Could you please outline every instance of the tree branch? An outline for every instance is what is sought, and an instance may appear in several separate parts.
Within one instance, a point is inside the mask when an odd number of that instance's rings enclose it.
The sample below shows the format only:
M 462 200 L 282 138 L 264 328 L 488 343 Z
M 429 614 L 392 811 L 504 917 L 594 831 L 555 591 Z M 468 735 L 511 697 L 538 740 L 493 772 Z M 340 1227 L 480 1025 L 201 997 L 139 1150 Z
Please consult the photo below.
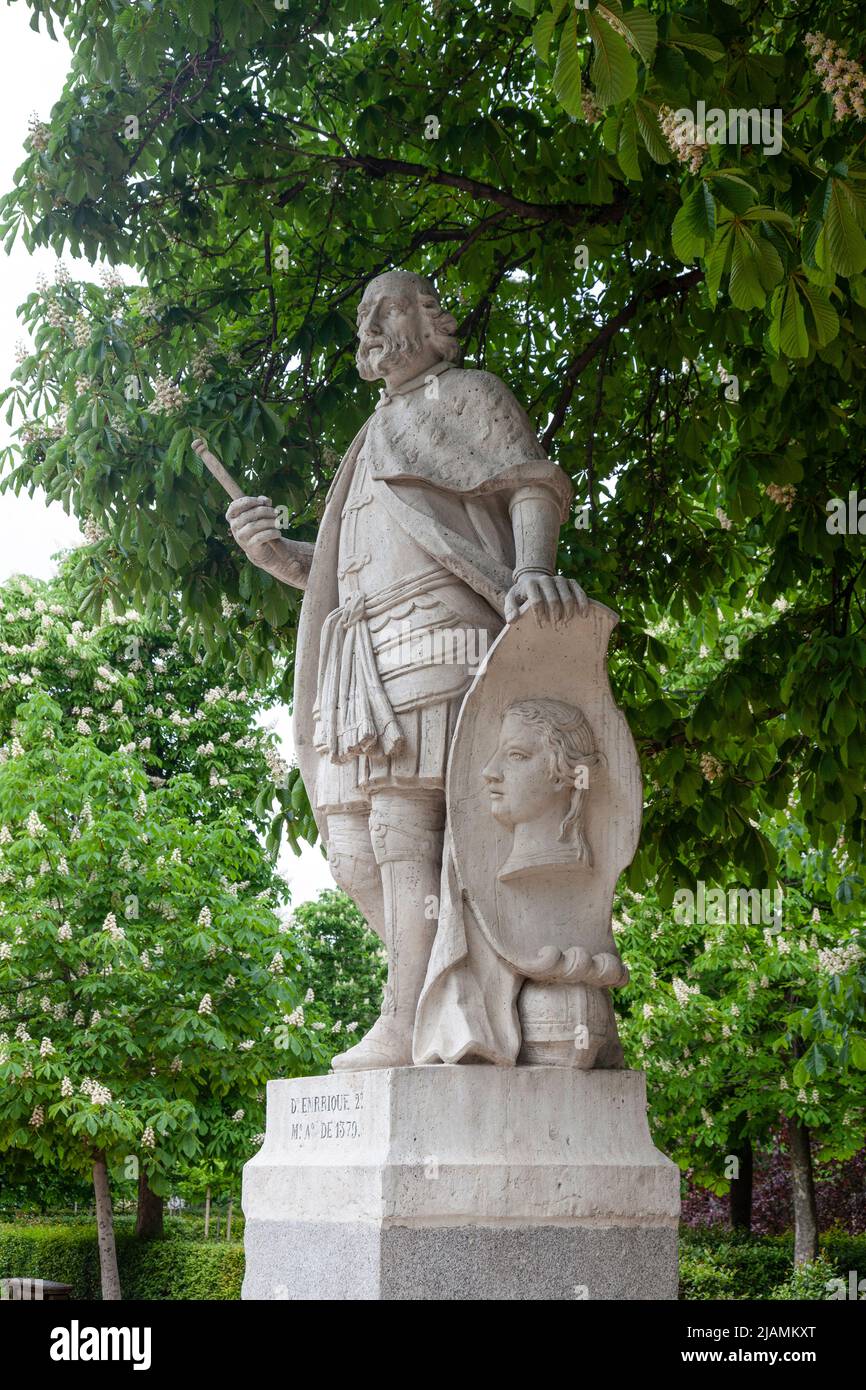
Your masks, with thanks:
M 542 204 L 527 202 L 506 189 L 500 189 L 490 183 L 459 174 L 452 174 L 417 162 L 367 155 L 334 155 L 316 152 L 315 157 L 338 167 L 362 169 L 375 178 L 384 178 L 392 174 L 418 179 L 425 182 L 458 189 L 479 200 L 493 202 L 523 219 L 547 223 L 558 221 L 568 226 L 619 223 L 625 213 L 626 197 L 621 197 L 606 205 L 571 203 Z M 314 152 L 300 147 L 292 147 L 290 152 L 296 156 L 311 157 Z
M 549 449 L 565 418 L 578 378 L 583 370 L 607 345 L 616 333 L 632 319 L 643 304 L 660 300 L 670 295 L 678 295 L 686 292 L 704 279 L 704 270 L 696 268 L 674 279 L 665 279 L 635 294 L 622 310 L 604 325 L 594 339 L 571 360 L 564 372 L 564 385 L 554 410 L 551 421 L 541 440 L 545 449 Z

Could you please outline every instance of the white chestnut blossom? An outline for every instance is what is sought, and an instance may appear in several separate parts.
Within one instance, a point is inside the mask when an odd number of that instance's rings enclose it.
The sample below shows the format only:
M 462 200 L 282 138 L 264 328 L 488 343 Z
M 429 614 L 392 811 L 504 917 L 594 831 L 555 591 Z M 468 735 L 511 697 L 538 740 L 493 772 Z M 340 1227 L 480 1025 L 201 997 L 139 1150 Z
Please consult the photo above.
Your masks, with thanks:
M 662 132 L 669 147 L 679 162 L 688 164 L 689 171 L 694 174 L 699 171 L 709 147 L 707 143 L 699 139 L 699 133 L 693 119 L 683 120 L 670 106 L 662 105 L 659 110 L 659 119 Z
M 109 912 L 104 921 L 102 928 L 103 931 L 108 933 L 113 941 L 118 942 L 125 939 L 125 932 L 123 928 L 118 925 L 114 912 Z
M 79 1088 L 81 1093 L 87 1095 L 95 1106 L 111 1104 L 112 1100 L 112 1093 L 108 1088 L 89 1078 L 84 1078 Z
M 699 994 L 700 992 L 698 985 L 689 986 L 680 978 L 674 977 L 672 981 L 672 988 L 677 1001 L 681 1007 L 686 1007 L 690 996 Z
M 855 115 L 861 120 L 866 118 L 866 73 L 860 63 L 847 57 L 847 48 L 819 32 L 806 34 L 805 46 L 809 55 L 816 60 L 814 65 L 815 73 L 822 78 L 822 90 L 832 98 L 834 117 L 838 121 Z
M 832 976 L 844 974 L 862 961 L 864 957 L 863 949 L 859 944 L 852 942 L 844 947 L 822 949 L 818 953 L 819 970 L 823 974 Z
M 724 771 L 723 765 L 710 753 L 705 753 L 701 756 L 700 763 L 701 772 L 707 781 L 712 781 L 719 777 Z
M 147 408 L 149 413 L 156 414 L 171 413 L 181 408 L 186 401 L 180 387 L 168 377 L 162 374 L 156 374 L 153 385 L 154 397 Z

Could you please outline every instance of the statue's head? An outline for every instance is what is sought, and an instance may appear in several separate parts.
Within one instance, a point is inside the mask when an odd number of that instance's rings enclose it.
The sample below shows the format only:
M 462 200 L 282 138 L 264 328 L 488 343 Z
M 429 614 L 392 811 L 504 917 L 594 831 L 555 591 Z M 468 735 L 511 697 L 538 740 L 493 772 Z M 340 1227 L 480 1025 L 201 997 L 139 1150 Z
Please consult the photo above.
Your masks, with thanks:
M 503 720 L 496 752 L 482 771 L 491 798 L 491 813 L 497 821 L 510 828 L 525 827 L 522 840 L 539 838 L 538 851 L 543 851 L 543 838 L 555 830 L 558 842 L 573 845 L 577 863 L 591 864 L 591 854 L 582 829 L 583 807 L 592 771 L 602 764 L 590 725 L 580 708 L 558 700 L 539 698 L 516 702 L 509 707 Z
M 357 319 L 359 343 L 356 358 L 359 373 L 364 380 L 376 380 L 384 377 L 396 367 L 419 360 L 419 373 L 426 363 L 436 360 L 454 361 L 459 351 L 456 320 L 442 308 L 432 282 L 420 275 L 406 271 L 391 271 L 377 277 L 367 285 L 358 308 Z

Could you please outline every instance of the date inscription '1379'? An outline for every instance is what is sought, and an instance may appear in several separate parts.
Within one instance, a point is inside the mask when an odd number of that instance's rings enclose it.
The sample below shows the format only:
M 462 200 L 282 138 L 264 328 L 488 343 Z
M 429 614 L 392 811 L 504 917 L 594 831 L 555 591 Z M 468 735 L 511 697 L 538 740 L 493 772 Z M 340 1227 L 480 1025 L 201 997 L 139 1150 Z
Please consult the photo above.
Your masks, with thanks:
M 290 1126 L 290 1139 L 300 1141 L 306 1140 L 353 1139 L 361 1137 L 361 1112 L 363 1108 L 363 1091 L 355 1091 L 346 1093 L 322 1093 L 292 1098 L 290 1104 L 291 1115 L 299 1118 L 292 1120 Z

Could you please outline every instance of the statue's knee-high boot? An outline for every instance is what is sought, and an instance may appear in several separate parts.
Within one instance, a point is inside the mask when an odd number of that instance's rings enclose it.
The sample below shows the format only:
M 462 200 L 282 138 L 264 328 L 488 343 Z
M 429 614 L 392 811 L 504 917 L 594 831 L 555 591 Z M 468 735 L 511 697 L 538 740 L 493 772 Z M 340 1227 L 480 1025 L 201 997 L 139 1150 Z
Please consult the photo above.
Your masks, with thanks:
M 384 791 L 373 795 L 369 831 L 382 882 L 385 943 L 389 958 L 388 978 L 380 1018 L 361 1042 L 332 1060 L 334 1069 L 374 1069 L 412 1064 L 412 1036 L 417 1006 L 436 929 L 445 813 L 443 793 Z
M 370 928 L 385 942 L 384 909 L 381 876 L 370 840 L 369 813 L 365 810 L 357 812 L 336 812 L 328 815 L 328 862 L 333 877 L 339 888 L 353 900 L 364 916 Z

